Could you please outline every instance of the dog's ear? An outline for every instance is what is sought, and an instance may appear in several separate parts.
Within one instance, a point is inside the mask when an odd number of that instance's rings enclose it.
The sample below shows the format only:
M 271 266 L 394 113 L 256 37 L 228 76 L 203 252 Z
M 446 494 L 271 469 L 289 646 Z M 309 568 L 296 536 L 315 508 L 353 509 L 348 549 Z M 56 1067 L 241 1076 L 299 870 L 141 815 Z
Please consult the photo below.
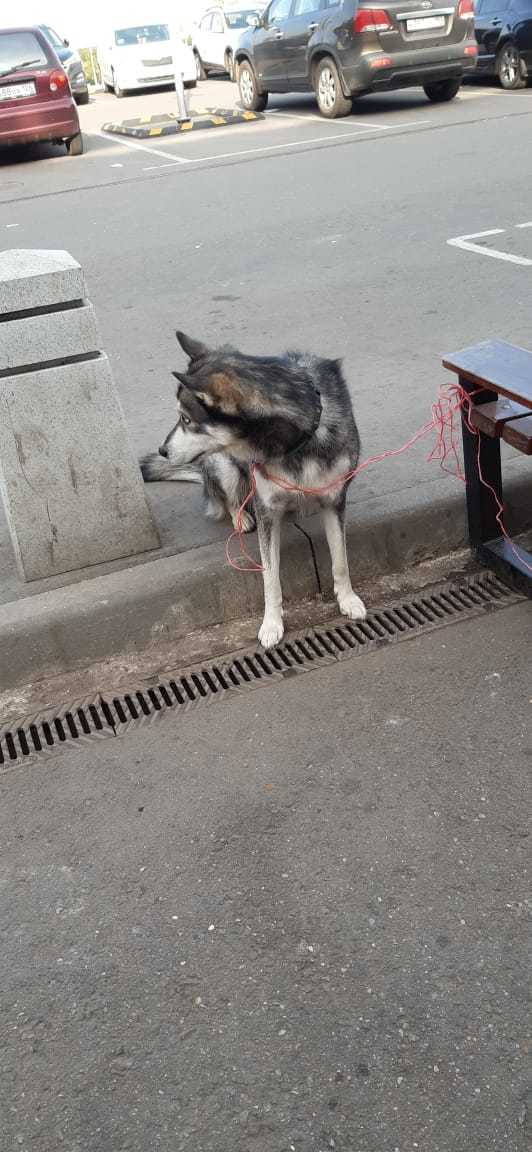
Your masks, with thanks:
M 175 332 L 177 340 L 183 350 L 192 361 L 208 354 L 208 347 L 199 341 L 187 336 L 186 334 L 179 330 Z

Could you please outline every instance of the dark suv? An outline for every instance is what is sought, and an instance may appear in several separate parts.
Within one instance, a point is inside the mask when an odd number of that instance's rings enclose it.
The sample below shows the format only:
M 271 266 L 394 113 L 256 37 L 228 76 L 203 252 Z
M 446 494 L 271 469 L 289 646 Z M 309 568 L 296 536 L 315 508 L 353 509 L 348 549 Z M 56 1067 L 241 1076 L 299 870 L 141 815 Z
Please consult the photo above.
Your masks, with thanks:
M 394 0 L 383 9 L 359 3 L 355 0 L 272 0 L 261 19 L 242 36 L 236 52 L 240 97 L 245 109 L 261 110 L 266 107 L 269 92 L 314 91 L 321 114 L 329 118 L 347 115 L 351 110 L 353 98 L 364 93 L 421 85 L 431 101 L 449 101 L 456 95 L 464 76 L 475 69 L 477 48 L 474 32 L 474 0 L 460 0 L 442 5 L 431 0 Z
M 532 69 L 532 0 L 478 0 L 476 7 L 475 29 L 479 47 L 478 68 L 479 72 L 496 75 L 504 89 L 517 89 L 526 85 L 528 76 Z

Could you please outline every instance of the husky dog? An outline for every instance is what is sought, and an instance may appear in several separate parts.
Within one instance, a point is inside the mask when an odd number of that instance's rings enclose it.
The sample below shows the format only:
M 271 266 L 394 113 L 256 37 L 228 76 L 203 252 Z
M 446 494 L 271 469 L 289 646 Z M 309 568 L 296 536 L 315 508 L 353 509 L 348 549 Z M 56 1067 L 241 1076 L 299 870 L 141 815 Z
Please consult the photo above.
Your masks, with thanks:
M 185 373 L 176 372 L 178 420 L 158 452 L 141 460 L 144 481 L 169 480 L 203 482 L 207 514 L 219 519 L 228 513 L 236 527 L 239 508 L 249 491 L 249 467 L 253 463 L 256 487 L 252 511 L 243 513 L 242 528 L 250 532 L 256 519 L 263 572 L 265 611 L 258 638 L 265 649 L 275 646 L 283 636 L 282 592 L 279 575 L 280 526 L 284 512 L 320 509 L 332 560 L 334 588 L 341 613 L 352 619 L 365 618 L 365 606 L 351 587 L 345 544 L 345 509 L 348 481 L 340 479 L 357 466 L 360 444 L 350 399 L 339 361 L 289 353 L 280 358 L 246 356 L 229 347 L 212 349 L 178 331 L 177 340 L 190 361 Z M 292 491 L 280 486 L 276 481 L 313 492 Z

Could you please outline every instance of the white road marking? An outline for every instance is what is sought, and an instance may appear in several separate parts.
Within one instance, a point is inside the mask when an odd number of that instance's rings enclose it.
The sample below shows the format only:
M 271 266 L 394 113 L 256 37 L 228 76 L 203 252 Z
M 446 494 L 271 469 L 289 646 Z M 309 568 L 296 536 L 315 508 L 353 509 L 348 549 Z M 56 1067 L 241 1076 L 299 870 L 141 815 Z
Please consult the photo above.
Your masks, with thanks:
M 114 163 L 110 165 L 113 168 L 122 168 L 125 166 L 121 163 Z
M 6 224 L 5 227 L 6 229 L 10 229 L 19 227 L 20 225 L 17 223 L 14 223 L 10 224 Z
M 99 137 L 116 145 L 127 147 L 133 150 L 136 150 L 162 157 L 167 159 L 170 153 L 141 144 L 128 138 L 109 134 L 102 131 L 94 133 Z M 172 159 L 172 164 L 181 164 L 190 162 L 187 159 L 176 156 Z
M 474 234 L 448 239 L 446 244 L 489 257 L 516 264 L 523 266 L 532 266 L 532 260 L 494 249 L 490 249 L 478 244 L 472 243 L 472 241 L 488 236 L 502 234 L 507 230 L 498 228 L 496 229 L 488 230 Z
M 528 222 L 517 224 L 514 226 L 519 229 L 531 228 L 532 226 L 532 221 Z
M 359 121 L 358 117 L 348 118 L 344 121 L 340 120 L 334 120 L 330 121 L 320 115 L 299 113 L 292 113 L 277 109 L 272 109 L 266 113 L 267 117 L 272 115 L 306 122 L 311 121 L 320 123 L 324 126 L 339 127 L 345 126 L 346 129 L 353 130 L 354 126 L 359 126 L 364 129 L 388 131 L 396 127 L 406 127 L 422 125 L 433 122 L 425 119 L 421 119 L 414 121 L 397 121 L 396 123 L 382 124 L 374 122 Z
M 215 154 L 208 156 L 188 158 L 187 163 L 198 163 L 247 155 L 257 154 L 297 147 L 339 139 L 346 139 L 348 135 L 357 137 L 368 134 L 372 129 L 363 130 L 300 140 L 284 143 L 276 143 L 268 146 Z M 174 165 L 171 164 L 145 166 L 144 171 L 160 170 Z

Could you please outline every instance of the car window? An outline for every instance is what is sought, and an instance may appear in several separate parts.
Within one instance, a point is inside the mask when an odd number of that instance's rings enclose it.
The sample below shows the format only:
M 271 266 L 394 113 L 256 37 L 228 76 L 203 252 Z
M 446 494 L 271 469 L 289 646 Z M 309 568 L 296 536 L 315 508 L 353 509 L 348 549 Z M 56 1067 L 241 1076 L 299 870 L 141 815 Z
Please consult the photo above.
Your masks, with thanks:
M 51 27 L 46 26 L 44 30 L 47 37 L 50 42 L 55 49 L 65 47 L 64 43 L 54 31 Z
M 267 22 L 269 26 L 285 19 L 289 16 L 292 0 L 273 0 L 266 14 Z
M 508 10 L 510 5 L 510 0 L 481 0 L 481 2 L 477 9 L 479 15 L 486 16 L 496 16 L 500 15 Z
M 206 31 L 210 30 L 213 17 L 213 13 L 209 12 L 202 18 L 199 24 L 200 31 Z
M 115 42 L 117 46 L 130 46 L 141 44 L 160 42 L 169 40 L 169 33 L 168 26 L 164 24 L 153 25 L 137 26 L 119 29 L 115 33 Z
M 260 12 L 256 9 L 247 10 L 227 12 L 225 12 L 225 18 L 228 28 L 232 30 L 244 29 L 248 27 L 247 21 L 249 17 L 255 16 L 260 18 Z
M 293 16 L 299 16 L 318 11 L 320 7 L 320 0 L 296 0 L 294 9 Z
M 218 13 L 214 13 L 212 17 L 212 21 L 211 30 L 214 33 L 218 33 L 222 34 L 224 30 L 223 17 Z
M 40 42 L 33 33 L 24 31 L 0 34 L 0 73 L 6 74 L 13 69 L 20 68 L 23 64 L 40 65 L 48 65 L 48 60 L 46 54 Z

